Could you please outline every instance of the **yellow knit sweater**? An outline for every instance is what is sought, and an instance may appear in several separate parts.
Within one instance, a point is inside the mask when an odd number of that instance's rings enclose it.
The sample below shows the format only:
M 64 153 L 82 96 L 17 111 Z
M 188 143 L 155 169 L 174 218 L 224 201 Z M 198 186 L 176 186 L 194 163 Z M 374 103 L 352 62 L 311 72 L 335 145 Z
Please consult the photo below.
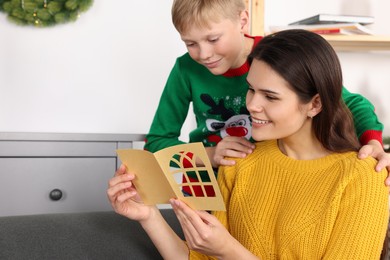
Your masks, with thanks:
M 221 167 L 218 176 L 218 180 L 227 208 L 227 212 L 214 212 L 215 216 L 223 223 L 234 237 L 249 250 L 262 259 L 346 259 L 360 260 L 379 259 L 387 227 L 389 213 L 388 206 L 388 190 L 383 183 L 388 174 L 386 170 L 378 173 L 373 170 L 377 162 L 372 158 L 359 160 L 355 152 L 334 154 L 315 160 L 294 160 L 281 153 L 275 140 L 256 143 L 257 149 L 245 159 L 239 160 L 235 166 Z M 191 250 L 189 259 L 207 259 L 207 257 Z

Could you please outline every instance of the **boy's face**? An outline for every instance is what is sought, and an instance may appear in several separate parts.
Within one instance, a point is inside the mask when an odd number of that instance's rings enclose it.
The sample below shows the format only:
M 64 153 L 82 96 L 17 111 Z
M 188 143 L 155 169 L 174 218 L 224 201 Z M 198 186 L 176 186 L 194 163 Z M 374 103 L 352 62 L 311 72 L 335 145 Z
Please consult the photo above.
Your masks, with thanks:
M 220 75 L 233 68 L 237 68 L 244 64 L 247 58 L 248 52 L 245 42 L 244 32 L 246 32 L 248 20 L 240 17 L 234 22 L 229 19 L 224 19 L 217 22 L 209 22 L 209 27 L 190 26 L 188 30 L 184 33 L 181 33 L 181 37 L 184 42 L 185 43 L 190 56 L 197 62 L 205 66 L 209 71 L 215 75 Z
M 276 72 L 265 62 L 254 59 L 251 65 L 247 78 L 249 87 L 246 98 L 246 102 L 247 108 L 250 113 L 252 120 L 252 135 L 255 140 L 264 140 L 277 139 L 295 136 L 295 137 L 306 136 L 310 128 L 310 123 L 308 119 L 308 114 L 311 107 L 311 102 L 304 104 L 300 101 L 297 95 L 292 89 L 288 82 Z

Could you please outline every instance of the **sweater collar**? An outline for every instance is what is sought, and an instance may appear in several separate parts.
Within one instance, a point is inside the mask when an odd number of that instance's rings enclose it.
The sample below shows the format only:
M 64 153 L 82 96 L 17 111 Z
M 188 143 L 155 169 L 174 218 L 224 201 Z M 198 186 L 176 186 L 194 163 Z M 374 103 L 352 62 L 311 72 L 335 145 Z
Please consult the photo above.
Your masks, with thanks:
M 293 171 L 295 169 L 299 169 L 299 171 L 311 172 L 314 169 L 320 170 L 326 168 L 340 160 L 345 159 L 347 156 L 351 158 L 356 158 L 356 152 L 332 153 L 326 156 L 317 159 L 307 160 L 297 160 L 289 157 L 282 153 L 279 148 L 276 140 L 269 140 L 267 141 L 257 142 L 263 146 L 259 149 L 262 151 L 268 151 L 262 155 L 266 156 L 272 161 L 289 171 Z
M 221 74 L 225 77 L 232 77 L 241 76 L 247 73 L 248 73 L 250 65 L 249 64 L 248 60 L 246 60 L 244 64 L 243 64 L 239 67 L 238 68 L 230 69 L 223 74 Z M 252 38 L 254 41 L 254 43 L 252 47 L 252 50 L 262 38 L 261 36 L 252 36 L 245 34 L 245 37 Z

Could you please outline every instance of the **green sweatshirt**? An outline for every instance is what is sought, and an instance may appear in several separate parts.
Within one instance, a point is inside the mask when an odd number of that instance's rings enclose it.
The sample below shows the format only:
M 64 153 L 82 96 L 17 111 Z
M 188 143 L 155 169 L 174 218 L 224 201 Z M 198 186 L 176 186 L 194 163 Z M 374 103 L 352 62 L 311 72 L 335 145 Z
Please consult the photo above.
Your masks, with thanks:
M 214 75 L 205 67 L 194 61 L 187 53 L 178 58 L 170 74 L 163 92 L 149 132 L 146 137 L 145 149 L 154 152 L 167 147 L 183 143 L 179 138 L 183 124 L 187 116 L 190 104 L 192 101 L 197 126 L 189 135 L 189 142 L 202 142 L 205 147 L 215 146 L 224 136 L 239 136 L 251 139 L 251 128 L 248 112 L 246 108 L 245 99 L 248 87 L 246 81 L 249 66 L 247 62 L 239 68 L 230 70 L 223 75 Z M 375 113 L 373 105 L 361 95 L 352 93 L 343 88 L 342 96 L 353 115 L 357 135 L 362 144 L 366 144 L 369 140 L 376 139 L 382 143 L 382 136 L 383 126 L 379 121 Z M 253 37 L 257 43 L 262 37 Z

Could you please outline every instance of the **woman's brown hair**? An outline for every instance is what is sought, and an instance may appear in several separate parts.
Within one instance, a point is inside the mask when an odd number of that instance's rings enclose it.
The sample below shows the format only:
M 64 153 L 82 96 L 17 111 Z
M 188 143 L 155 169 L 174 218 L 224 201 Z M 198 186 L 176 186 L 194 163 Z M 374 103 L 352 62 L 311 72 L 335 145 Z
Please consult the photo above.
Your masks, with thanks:
M 334 152 L 356 151 L 361 147 L 355 132 L 352 116 L 342 99 L 342 73 L 340 63 L 337 55 L 331 46 L 324 38 L 317 34 L 304 30 L 287 30 L 269 35 L 262 39 L 249 56 L 250 61 L 254 59 L 262 61 L 266 63 L 275 71 L 289 83 L 292 89 L 298 96 L 301 102 L 305 104 L 309 102 L 318 93 L 322 103 L 322 111 L 313 118 L 313 128 L 315 135 L 325 148 Z

